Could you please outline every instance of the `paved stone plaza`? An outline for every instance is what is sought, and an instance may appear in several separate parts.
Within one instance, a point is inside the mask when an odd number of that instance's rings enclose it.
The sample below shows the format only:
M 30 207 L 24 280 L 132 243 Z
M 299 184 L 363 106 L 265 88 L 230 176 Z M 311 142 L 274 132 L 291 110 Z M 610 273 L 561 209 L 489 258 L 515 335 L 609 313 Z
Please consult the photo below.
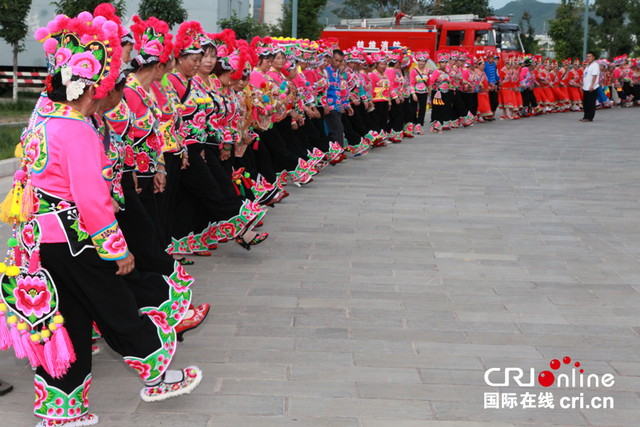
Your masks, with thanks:
M 288 189 L 292 195 L 269 212 L 264 229 L 272 234 L 266 242 L 247 253 L 234 243 L 222 244 L 210 259 L 198 258 L 189 271 L 196 277 L 194 302 L 213 305 L 205 325 L 187 335 L 173 366 L 199 365 L 206 378 L 192 395 L 150 405 L 139 400 L 142 383 L 131 369 L 101 341 L 102 354 L 95 358 L 90 402 L 102 426 L 279 427 L 426 427 L 639 426 L 640 420 L 640 150 L 638 109 L 598 111 L 595 123 L 580 124 L 581 113 L 562 114 L 491 124 L 408 140 L 324 170 L 310 186 Z M 6 351 L 0 355 L 0 377 L 14 384 L 16 390 L 0 399 L 0 426 L 32 426 L 33 376 L 30 367 Z M 613 387 L 541 387 L 536 376 L 566 356 L 573 360 L 553 373 L 569 373 L 577 360 L 585 374 L 614 374 Z M 483 378 L 487 368 L 520 367 L 528 383 L 530 368 L 535 368 L 536 387 L 490 387 Z M 613 397 L 616 409 L 561 409 L 559 398 L 583 395 L 586 406 L 593 396 Z M 555 408 L 522 408 L 520 394 L 534 393 L 553 392 Z M 484 409 L 485 393 L 517 393 L 516 408 Z M 495 384 L 504 380 L 502 371 L 490 377 Z M 9 231 L 6 225 L 0 229 L 4 241 Z

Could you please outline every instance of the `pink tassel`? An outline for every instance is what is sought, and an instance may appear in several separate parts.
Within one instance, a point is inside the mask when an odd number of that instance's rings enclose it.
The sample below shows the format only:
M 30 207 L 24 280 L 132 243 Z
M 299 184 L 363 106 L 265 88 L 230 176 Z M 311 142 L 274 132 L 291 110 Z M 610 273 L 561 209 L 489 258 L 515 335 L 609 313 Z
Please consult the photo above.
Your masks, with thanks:
M 15 353 L 17 358 L 21 359 L 27 356 L 26 355 L 21 339 L 20 333 L 17 328 L 17 323 L 11 324 L 11 331 L 10 333 Z
M 57 363 L 62 366 L 68 366 L 76 361 L 76 357 L 72 342 L 71 341 L 67 331 L 63 324 L 56 324 L 56 329 L 53 334 L 53 338 L 55 341 L 55 346 L 57 350 Z
M 29 274 L 35 274 L 40 268 L 40 260 L 39 251 L 37 250 L 32 253 L 32 254 L 30 258 L 29 265 L 29 271 L 28 269 Z
M 53 339 L 45 338 L 43 357 L 44 357 L 44 365 L 48 373 L 54 378 L 59 378 L 64 375 L 62 372 L 66 373 L 66 369 L 58 364 L 57 362 L 55 343 Z
M 14 251 L 15 259 L 15 265 L 19 267 L 23 266 L 22 265 L 22 251 L 17 248 L 16 247 Z
M 8 350 L 11 346 L 11 336 L 8 328 L 6 322 L 5 316 L 5 312 L 0 312 L 0 350 Z
M 35 347 L 40 345 L 32 341 L 29 332 L 22 333 L 22 343 L 26 354 L 29 360 L 32 367 L 37 367 L 41 365 L 41 360 L 40 362 L 39 356 Z

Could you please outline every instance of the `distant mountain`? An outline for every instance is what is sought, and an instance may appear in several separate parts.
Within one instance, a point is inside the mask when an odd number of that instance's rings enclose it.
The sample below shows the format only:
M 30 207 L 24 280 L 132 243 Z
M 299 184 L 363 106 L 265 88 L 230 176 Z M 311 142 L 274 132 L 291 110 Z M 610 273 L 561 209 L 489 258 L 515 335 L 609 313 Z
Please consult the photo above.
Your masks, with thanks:
M 528 11 L 532 18 L 531 19 L 532 26 L 535 28 L 536 34 L 542 34 L 544 30 L 548 30 L 548 22 L 545 29 L 545 21 L 555 18 L 555 12 L 559 4 L 555 3 L 544 3 L 534 0 L 517 0 L 509 3 L 499 9 L 495 10 L 495 15 L 502 16 L 513 15 L 512 22 L 517 24 L 525 11 Z

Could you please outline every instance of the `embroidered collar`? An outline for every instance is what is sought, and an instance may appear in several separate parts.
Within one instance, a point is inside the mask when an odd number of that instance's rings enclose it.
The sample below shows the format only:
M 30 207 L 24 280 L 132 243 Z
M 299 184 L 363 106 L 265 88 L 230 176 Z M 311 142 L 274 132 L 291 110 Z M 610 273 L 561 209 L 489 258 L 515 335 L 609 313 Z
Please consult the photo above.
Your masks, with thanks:
M 89 120 L 78 111 L 72 108 L 71 106 L 57 102 L 49 102 L 43 107 L 37 113 L 44 118 L 62 118 L 83 121 L 89 124 Z

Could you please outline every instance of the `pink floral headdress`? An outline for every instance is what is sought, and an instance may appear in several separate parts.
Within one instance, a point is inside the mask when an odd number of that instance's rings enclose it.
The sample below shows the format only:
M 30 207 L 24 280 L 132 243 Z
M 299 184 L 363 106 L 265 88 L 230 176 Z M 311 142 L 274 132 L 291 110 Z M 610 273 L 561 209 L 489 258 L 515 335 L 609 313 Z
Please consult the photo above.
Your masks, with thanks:
M 85 88 L 92 85 L 96 87 L 96 99 L 102 98 L 114 87 L 121 64 L 120 24 L 101 16 L 94 17 L 90 12 L 81 12 L 76 19 L 58 15 L 47 27 L 39 28 L 35 34 L 36 39 L 44 43 L 44 49 L 47 54 L 54 56 L 53 66 L 49 69 L 52 76 L 61 74 L 62 82 L 66 87 L 67 100 L 72 101 L 78 98 L 83 93 Z M 60 33 L 60 40 L 55 38 Z
M 133 18 L 134 23 L 131 27 L 135 41 L 134 49 L 139 53 L 133 60 L 137 62 L 140 66 L 157 61 L 164 64 L 168 61 L 173 50 L 172 34 L 169 31 L 169 27 L 165 22 L 154 17 L 150 17 L 148 20 L 144 21 L 137 14 Z
M 200 44 L 199 37 L 204 31 L 200 23 L 196 21 L 188 21 L 182 23 L 179 28 L 174 46 L 174 53 L 176 58 L 182 55 L 185 55 L 203 53 L 203 50 Z
M 415 52 L 414 57 L 416 61 L 428 61 L 430 57 L 429 51 L 417 51 L 419 52 Z
M 229 53 L 221 57 L 220 53 L 222 46 L 219 50 L 219 61 L 223 69 L 232 72 L 231 77 L 236 80 L 240 80 L 242 77 L 247 63 L 252 61 L 252 57 L 250 53 L 251 47 L 243 40 L 239 40 L 234 50 Z

